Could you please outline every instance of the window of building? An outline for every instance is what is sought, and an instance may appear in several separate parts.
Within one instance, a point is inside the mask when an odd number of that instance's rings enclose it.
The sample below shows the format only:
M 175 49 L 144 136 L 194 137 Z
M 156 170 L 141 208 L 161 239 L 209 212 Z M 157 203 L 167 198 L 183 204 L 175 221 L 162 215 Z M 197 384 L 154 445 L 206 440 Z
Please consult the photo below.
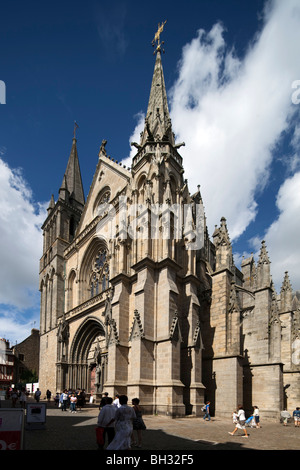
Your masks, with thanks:
M 92 298 L 97 295 L 101 292 L 105 290 L 109 287 L 109 266 L 107 256 L 107 249 L 101 249 L 98 253 L 94 259 L 92 272 L 90 280 L 90 293 Z

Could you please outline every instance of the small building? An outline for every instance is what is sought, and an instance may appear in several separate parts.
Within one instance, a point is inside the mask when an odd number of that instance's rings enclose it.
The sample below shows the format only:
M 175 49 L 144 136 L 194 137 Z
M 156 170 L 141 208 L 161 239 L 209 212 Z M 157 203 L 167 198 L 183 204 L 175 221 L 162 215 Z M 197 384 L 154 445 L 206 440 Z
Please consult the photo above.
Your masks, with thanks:
M 38 377 L 39 371 L 39 359 L 40 341 L 39 330 L 34 328 L 31 331 L 31 335 L 24 340 L 20 343 L 12 347 L 12 352 L 14 356 L 14 383 L 16 384 L 22 382 L 27 379 L 30 374 L 34 375 Z
M 0 397 L 6 395 L 6 390 L 10 388 L 11 385 L 14 380 L 14 356 L 11 349 L 10 350 L 9 341 L 3 338 L 0 338 Z

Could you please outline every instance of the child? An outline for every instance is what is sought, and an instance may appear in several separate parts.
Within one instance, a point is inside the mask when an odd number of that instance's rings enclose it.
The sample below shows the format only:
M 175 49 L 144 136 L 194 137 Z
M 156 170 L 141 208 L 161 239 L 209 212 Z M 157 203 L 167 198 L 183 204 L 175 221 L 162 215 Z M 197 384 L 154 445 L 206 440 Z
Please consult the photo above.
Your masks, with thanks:
M 260 428 L 260 421 L 259 414 L 259 410 L 257 406 L 254 406 L 254 409 L 253 418 L 254 416 L 256 428 Z

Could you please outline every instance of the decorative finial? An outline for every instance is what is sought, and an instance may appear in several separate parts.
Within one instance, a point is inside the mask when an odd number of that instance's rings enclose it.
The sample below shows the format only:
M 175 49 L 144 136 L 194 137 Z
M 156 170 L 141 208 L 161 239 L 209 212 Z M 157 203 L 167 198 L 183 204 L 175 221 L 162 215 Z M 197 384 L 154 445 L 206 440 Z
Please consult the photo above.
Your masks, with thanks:
M 78 127 L 79 129 L 78 123 L 77 125 L 76 121 L 74 121 L 74 139 L 76 139 L 76 131 Z
M 155 47 L 155 43 L 157 43 L 156 49 L 154 53 L 155 54 L 156 52 L 161 50 L 161 45 L 165 43 L 164 42 L 160 42 L 160 36 L 163 31 L 165 25 L 167 21 L 162 22 L 164 23 L 158 24 L 158 29 L 156 33 L 155 34 L 154 38 L 152 42 L 153 47 Z M 164 53 L 164 50 L 163 51 Z

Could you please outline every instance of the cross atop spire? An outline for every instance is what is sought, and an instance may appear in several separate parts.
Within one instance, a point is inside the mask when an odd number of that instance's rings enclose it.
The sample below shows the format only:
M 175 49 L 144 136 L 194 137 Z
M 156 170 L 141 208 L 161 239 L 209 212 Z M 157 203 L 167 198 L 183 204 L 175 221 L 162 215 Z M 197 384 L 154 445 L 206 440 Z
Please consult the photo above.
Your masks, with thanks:
M 78 123 L 77 125 L 76 121 L 74 121 L 74 139 L 76 139 L 76 131 L 78 127 L 79 129 Z

